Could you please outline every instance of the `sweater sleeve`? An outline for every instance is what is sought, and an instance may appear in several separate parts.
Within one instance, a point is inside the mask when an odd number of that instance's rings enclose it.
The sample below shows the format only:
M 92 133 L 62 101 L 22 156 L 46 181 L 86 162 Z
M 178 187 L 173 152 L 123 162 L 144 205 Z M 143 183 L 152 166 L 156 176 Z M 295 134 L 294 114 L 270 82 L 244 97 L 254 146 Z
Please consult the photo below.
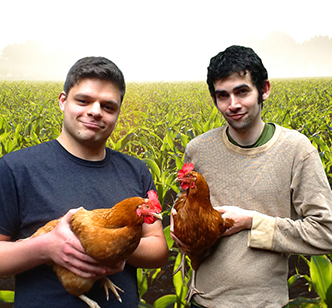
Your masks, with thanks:
M 259 213 L 255 212 L 253 216 L 252 228 L 248 235 L 248 245 L 252 248 L 257 248 L 270 250 L 272 249 L 274 233 L 275 233 L 276 222 L 276 218 L 272 217 Z
M 305 254 L 326 254 L 332 252 L 332 193 L 317 151 L 313 150 L 306 156 L 300 159 L 295 164 L 290 190 L 292 197 L 292 205 L 299 218 L 294 219 L 278 217 L 272 217 L 258 213 L 254 213 L 252 228 L 249 233 L 248 242 L 249 247 L 270 250 L 284 253 Z

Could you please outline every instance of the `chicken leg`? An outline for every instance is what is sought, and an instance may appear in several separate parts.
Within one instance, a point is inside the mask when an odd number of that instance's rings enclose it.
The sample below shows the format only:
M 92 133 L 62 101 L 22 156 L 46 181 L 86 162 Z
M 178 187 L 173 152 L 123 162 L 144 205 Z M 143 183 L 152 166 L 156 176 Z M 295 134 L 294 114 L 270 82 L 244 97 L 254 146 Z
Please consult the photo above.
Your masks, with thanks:
M 175 270 L 173 274 L 174 276 L 177 272 L 181 271 L 182 279 L 184 287 L 186 283 L 185 282 L 185 277 L 187 276 L 185 272 L 185 254 L 181 254 L 181 260 L 180 264 L 176 270 Z
M 188 292 L 185 299 L 188 303 L 190 303 L 192 296 L 196 294 L 204 294 L 204 292 L 198 290 L 195 286 L 195 281 L 196 271 L 194 270 L 192 270 L 192 274 L 189 289 L 188 287 Z

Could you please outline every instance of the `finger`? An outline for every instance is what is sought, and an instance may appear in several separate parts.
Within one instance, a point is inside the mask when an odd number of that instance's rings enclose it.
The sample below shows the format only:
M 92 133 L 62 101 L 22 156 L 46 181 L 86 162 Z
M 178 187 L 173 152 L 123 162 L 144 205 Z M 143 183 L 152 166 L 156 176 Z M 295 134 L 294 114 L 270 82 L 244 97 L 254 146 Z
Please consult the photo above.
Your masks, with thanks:
M 80 276 L 85 278 L 98 276 L 103 275 L 107 275 L 110 270 L 106 267 L 102 265 L 94 259 L 87 255 L 79 256 L 78 257 L 73 255 L 66 260 L 64 267 L 65 267 L 72 272 Z M 109 274 L 113 274 L 116 272 L 120 271 L 120 269 L 114 270 Z
M 125 266 L 126 262 L 121 262 L 119 263 L 113 267 L 105 267 L 106 271 L 107 271 L 106 275 L 112 275 L 119 272 L 123 271 Z
M 170 219 L 170 231 L 173 232 L 174 232 L 174 216 L 173 218 L 174 213 L 172 213 L 173 209 L 171 212 Z M 176 211 L 175 208 L 174 211 Z
M 75 266 L 68 266 L 67 269 L 79 276 L 85 278 L 90 278 L 98 276 L 104 276 L 108 274 L 108 272 L 105 268 L 97 266 L 93 266 L 88 264 L 80 263 L 75 263 Z
M 221 236 L 225 236 L 223 237 L 228 236 L 235 234 L 237 231 L 236 229 L 231 227 L 232 228 L 228 228 Z
M 216 206 L 218 207 L 214 207 L 214 209 L 221 213 L 225 213 L 226 211 L 225 207 L 223 206 Z

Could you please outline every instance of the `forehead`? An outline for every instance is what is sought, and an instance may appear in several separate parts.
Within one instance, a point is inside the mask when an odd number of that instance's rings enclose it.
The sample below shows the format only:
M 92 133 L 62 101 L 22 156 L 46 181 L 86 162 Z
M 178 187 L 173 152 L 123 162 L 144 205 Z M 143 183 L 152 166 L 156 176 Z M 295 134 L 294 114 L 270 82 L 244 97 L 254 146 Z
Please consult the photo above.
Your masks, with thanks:
M 250 72 L 246 71 L 247 72 L 239 72 L 233 73 L 228 76 L 225 78 L 217 80 L 214 82 L 214 86 L 216 91 L 221 90 L 229 90 L 238 87 L 242 85 L 244 86 L 255 87 L 252 81 L 252 80 Z

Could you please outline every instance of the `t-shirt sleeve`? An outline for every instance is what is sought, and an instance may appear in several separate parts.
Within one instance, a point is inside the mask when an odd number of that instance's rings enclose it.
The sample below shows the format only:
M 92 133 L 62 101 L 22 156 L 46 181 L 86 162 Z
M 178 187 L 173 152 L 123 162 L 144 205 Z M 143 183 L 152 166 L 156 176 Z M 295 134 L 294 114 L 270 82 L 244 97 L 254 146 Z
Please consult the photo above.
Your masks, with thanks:
M 144 198 L 147 198 L 147 195 L 148 191 L 152 190 L 156 191 L 156 187 L 154 182 L 150 171 L 146 165 L 142 162 L 141 167 L 141 176 L 142 184 L 144 191 Z

